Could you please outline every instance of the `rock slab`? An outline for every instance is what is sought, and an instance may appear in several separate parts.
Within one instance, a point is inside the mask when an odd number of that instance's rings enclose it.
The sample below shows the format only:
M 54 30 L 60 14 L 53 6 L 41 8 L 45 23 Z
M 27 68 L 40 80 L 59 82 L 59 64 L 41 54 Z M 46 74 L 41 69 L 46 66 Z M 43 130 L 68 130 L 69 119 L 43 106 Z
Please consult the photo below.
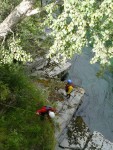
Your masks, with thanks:
M 57 116 L 56 124 L 57 122 L 61 128 L 58 130 L 56 130 L 55 134 L 57 142 L 57 144 L 55 150 L 94 150 L 113 150 L 113 143 L 106 139 L 104 137 L 102 134 L 96 131 L 95 130 L 92 134 L 90 131 L 88 127 L 80 116 L 78 116 L 76 117 L 75 113 L 79 106 L 82 102 L 82 98 L 85 92 L 84 89 L 80 88 L 76 88 L 72 93 L 70 99 L 67 100 L 66 97 L 64 102 L 57 102 L 57 106 L 59 111 L 59 116 Z M 59 90 L 59 92 L 63 93 L 65 96 L 65 92 L 63 90 Z

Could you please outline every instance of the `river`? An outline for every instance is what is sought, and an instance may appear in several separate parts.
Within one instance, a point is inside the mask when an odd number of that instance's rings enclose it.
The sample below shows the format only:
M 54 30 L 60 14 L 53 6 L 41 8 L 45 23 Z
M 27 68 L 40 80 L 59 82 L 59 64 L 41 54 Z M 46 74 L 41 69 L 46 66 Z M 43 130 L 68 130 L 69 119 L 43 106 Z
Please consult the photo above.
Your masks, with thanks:
M 90 52 L 91 50 L 91 48 L 86 48 L 82 51 L 84 51 L 82 55 L 75 55 L 73 59 L 72 60 L 72 65 L 69 71 L 69 77 L 67 78 L 71 78 L 74 83 L 75 84 L 80 86 L 84 88 L 86 92 L 85 96 L 84 94 L 84 99 L 82 104 L 78 110 L 77 112 L 77 116 L 81 116 L 84 120 L 87 125 L 92 132 L 95 131 L 101 132 L 104 136 L 106 138 L 112 142 L 113 142 L 113 79 L 110 73 L 106 73 L 103 78 L 98 78 L 96 75 L 96 74 L 99 69 L 99 64 L 95 64 L 91 65 L 89 62 L 92 55 Z

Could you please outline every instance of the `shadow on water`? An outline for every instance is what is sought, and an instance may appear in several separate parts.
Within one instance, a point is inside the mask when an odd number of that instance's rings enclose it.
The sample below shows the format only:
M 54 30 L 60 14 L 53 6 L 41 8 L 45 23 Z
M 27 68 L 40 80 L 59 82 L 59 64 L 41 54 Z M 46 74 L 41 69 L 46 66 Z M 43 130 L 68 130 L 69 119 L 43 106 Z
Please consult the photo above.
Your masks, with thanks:
M 99 69 L 99 65 L 98 64 L 94 64 L 92 65 L 88 62 L 90 62 L 91 54 L 91 49 L 89 48 L 85 49 L 82 55 L 75 55 L 75 56 L 72 60 L 72 66 L 70 70 L 69 69 L 69 74 L 68 78 L 71 78 L 75 84 L 84 88 L 86 92 L 86 95 L 84 95 L 84 99 L 82 104 L 78 110 L 77 113 L 77 115 L 82 117 L 92 132 L 95 131 L 101 132 L 105 137 L 106 138 L 112 142 L 113 142 L 113 80 L 112 75 L 111 77 L 109 73 L 105 74 L 104 78 L 98 78 L 96 75 L 96 74 Z

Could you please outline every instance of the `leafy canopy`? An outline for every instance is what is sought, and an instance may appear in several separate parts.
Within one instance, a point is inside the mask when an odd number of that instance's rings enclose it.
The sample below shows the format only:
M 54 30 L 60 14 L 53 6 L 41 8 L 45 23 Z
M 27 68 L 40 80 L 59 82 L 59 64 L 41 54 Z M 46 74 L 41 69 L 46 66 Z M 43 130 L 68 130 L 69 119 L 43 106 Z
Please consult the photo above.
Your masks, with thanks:
M 110 65 L 110 61 L 113 57 L 113 14 L 113 1 L 111 0 L 105 0 L 101 1 L 93 0 L 65 0 L 64 3 L 64 7 L 62 13 L 57 16 L 55 13 L 56 9 L 59 9 L 53 4 L 50 5 L 47 10 L 49 14 L 45 21 L 45 24 L 48 24 L 52 30 L 51 34 L 54 38 L 54 44 L 50 47 L 50 51 L 49 52 L 48 57 L 54 57 L 56 62 L 65 60 L 67 56 L 68 58 L 72 57 L 74 53 L 80 53 L 83 47 L 91 45 L 93 47 L 92 51 L 94 52 L 94 56 L 91 61 L 91 63 L 95 63 L 99 61 L 102 66 L 106 66 Z
M 38 48 L 38 51 L 44 49 L 44 55 L 49 48 L 48 57 L 53 59 L 56 63 L 63 62 L 68 58 L 70 58 L 76 53 L 81 53 L 83 47 L 88 46 L 93 46 L 92 51 L 94 52 L 94 56 L 90 62 L 93 63 L 99 62 L 103 66 L 107 66 L 111 64 L 113 57 L 113 22 L 113 0 L 65 0 L 63 1 L 59 1 L 51 3 L 53 1 L 48 1 L 43 5 L 46 11 L 42 11 L 40 15 L 38 14 L 29 18 L 24 20 L 23 22 L 18 25 L 14 32 L 16 36 L 15 41 L 10 35 L 5 43 L 4 47 L 1 47 L 0 56 L 0 61 L 3 63 L 10 63 L 14 58 L 18 61 L 23 61 L 23 62 L 32 60 L 28 52 Z M 51 32 L 47 34 L 49 38 L 45 37 L 45 35 L 41 32 L 44 31 L 45 27 L 51 28 Z M 3 12 L 1 20 L 7 15 L 6 6 L 4 1 L 3 5 L 5 9 Z M 40 32 L 43 36 L 44 35 L 44 39 L 39 39 Z M 12 5 L 8 7 L 8 13 L 10 8 L 13 8 Z M 39 4 L 36 5 L 40 8 Z M 14 7 L 16 4 L 14 2 Z M 45 21 L 43 20 L 45 16 Z M 43 29 L 43 24 L 45 26 Z M 18 0 L 19 4 L 20 0 Z

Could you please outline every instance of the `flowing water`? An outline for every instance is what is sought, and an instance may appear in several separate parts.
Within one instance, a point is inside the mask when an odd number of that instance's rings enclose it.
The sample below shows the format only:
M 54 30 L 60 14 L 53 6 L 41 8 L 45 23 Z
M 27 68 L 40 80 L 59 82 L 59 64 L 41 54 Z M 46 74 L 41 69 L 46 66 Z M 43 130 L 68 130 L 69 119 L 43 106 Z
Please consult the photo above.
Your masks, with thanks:
M 99 65 L 97 64 L 93 64 L 92 66 L 89 62 L 91 57 L 90 48 L 86 48 L 88 49 L 84 49 L 84 53 L 81 55 L 75 55 L 75 56 L 72 61 L 72 66 L 69 72 L 69 78 L 71 78 L 73 80 L 74 84 L 78 85 L 84 88 L 86 92 L 85 96 L 84 94 L 84 99 L 82 104 L 78 110 L 77 113 L 78 116 L 82 116 L 82 117 L 89 128 L 92 132 L 95 131 L 101 132 L 105 137 L 106 138 L 112 142 L 113 142 L 113 78 L 109 73 L 104 76 L 104 78 L 98 78 L 96 75 L 96 74 L 99 69 Z

